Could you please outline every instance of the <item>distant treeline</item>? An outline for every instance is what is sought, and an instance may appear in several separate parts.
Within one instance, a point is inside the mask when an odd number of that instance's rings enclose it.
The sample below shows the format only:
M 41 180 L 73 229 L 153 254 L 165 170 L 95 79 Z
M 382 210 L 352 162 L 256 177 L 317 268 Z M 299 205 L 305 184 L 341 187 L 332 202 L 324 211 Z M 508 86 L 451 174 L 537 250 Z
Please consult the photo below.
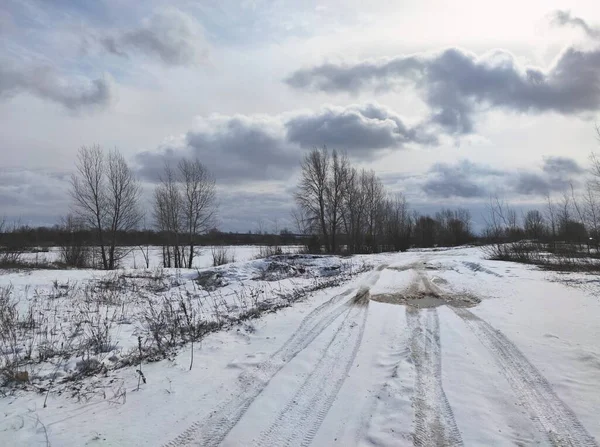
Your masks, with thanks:
M 51 247 L 75 243 L 93 246 L 99 243 L 96 230 L 83 230 L 69 231 L 60 226 L 46 227 L 35 227 L 14 225 L 9 229 L 0 233 L 0 240 L 3 246 L 9 248 L 18 248 Z M 203 234 L 193 236 L 197 245 L 290 245 L 303 244 L 307 236 L 294 234 L 290 231 L 284 229 L 278 234 L 254 233 L 250 231 L 246 233 L 224 232 L 215 229 Z M 116 233 L 117 245 L 122 246 L 163 246 L 170 236 L 164 232 L 147 229 L 145 230 L 137 230 L 121 231 Z

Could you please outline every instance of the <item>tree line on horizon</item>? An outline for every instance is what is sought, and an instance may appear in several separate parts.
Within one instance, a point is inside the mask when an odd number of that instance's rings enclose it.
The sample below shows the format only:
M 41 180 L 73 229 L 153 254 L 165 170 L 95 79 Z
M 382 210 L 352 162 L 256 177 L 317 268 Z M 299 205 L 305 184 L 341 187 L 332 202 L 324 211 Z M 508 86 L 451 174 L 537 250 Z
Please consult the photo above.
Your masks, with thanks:
M 8 265 L 20 248 L 44 245 L 60 246 L 64 265 L 78 267 L 88 265 L 108 270 L 116 269 L 127 251 L 123 246 L 157 245 L 162 247 L 163 267 L 191 268 L 198 245 L 241 244 L 285 245 L 301 244 L 311 253 L 356 254 L 406 250 L 411 247 L 457 246 L 472 243 L 495 243 L 529 239 L 551 243 L 562 242 L 597 247 L 600 234 L 600 160 L 592 153 L 588 178 L 582 191 L 577 194 L 572 184 L 557 201 L 548 194 L 544 209 L 531 209 L 519 215 L 510 205 L 497 197 L 490 198 L 485 220 L 485 229 L 478 235 L 473 231 L 470 211 L 464 208 L 445 208 L 432 215 L 423 215 L 410 208 L 403 194 L 389 191 L 373 170 L 359 169 L 352 165 L 347 155 L 325 147 L 312 149 L 302 160 L 300 178 L 293 198 L 296 205 L 292 217 L 296 227 L 293 231 L 287 228 L 273 234 L 263 231 L 252 233 L 227 233 L 217 230 L 217 202 L 215 177 L 198 159 L 183 159 L 175 166 L 166 163 L 155 188 L 149 212 L 142 209 L 140 183 L 122 155 L 116 150 L 105 152 L 98 145 L 80 148 L 71 180 L 72 212 L 51 228 L 32 228 L 0 221 L 0 264 Z M 91 247 L 99 252 L 92 263 L 88 257 Z

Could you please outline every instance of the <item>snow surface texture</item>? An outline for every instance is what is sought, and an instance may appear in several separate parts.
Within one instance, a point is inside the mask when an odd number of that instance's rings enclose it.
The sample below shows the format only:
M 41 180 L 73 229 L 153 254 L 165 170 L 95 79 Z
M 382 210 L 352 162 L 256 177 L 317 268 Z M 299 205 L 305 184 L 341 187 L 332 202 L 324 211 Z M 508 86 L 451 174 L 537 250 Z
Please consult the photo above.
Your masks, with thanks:
M 162 248 L 155 246 L 132 247 L 124 248 L 125 255 L 120 262 L 120 267 L 130 269 L 140 269 L 146 267 L 145 252 L 147 249 L 149 268 L 157 268 L 162 267 Z M 227 251 L 228 255 L 234 257 L 235 261 L 246 261 L 254 259 L 260 256 L 261 248 L 265 250 L 271 248 L 266 246 L 251 245 L 247 246 L 241 245 L 236 246 L 223 246 Z M 51 248 L 47 251 L 31 252 L 22 253 L 21 261 L 37 264 L 41 264 L 55 262 L 60 260 L 60 254 L 58 248 Z M 212 252 L 213 246 L 200 246 L 195 249 L 196 254 L 193 261 L 193 268 L 205 268 L 213 266 Z M 283 253 L 296 253 L 303 248 L 303 246 L 289 245 L 279 246 Z M 97 252 L 96 256 L 100 256 Z
M 196 274 L 166 271 L 165 287 L 146 288 L 149 281 L 139 271 L 124 271 L 139 288 L 130 291 L 128 317 L 134 321 L 146 301 L 133 299 L 137 293 L 156 300 L 181 296 L 183 289 L 200 302 L 218 293 L 225 303 L 221 311 L 239 314 L 241 304 L 234 298 L 244 290 L 264 289 L 259 302 L 272 304 L 293 296 L 280 310 L 222 327 L 193 345 L 194 365 L 190 371 L 190 344 L 178 348 L 167 359 L 142 365 L 147 383 L 139 385 L 137 366 L 110 367 L 101 375 L 79 378 L 77 386 L 89 394 L 56 385 L 43 408 L 44 395 L 31 390 L 11 390 L 0 402 L 0 445 L 78 445 L 248 446 L 313 445 L 317 446 L 548 445 L 596 446 L 600 437 L 600 284 L 592 275 L 548 273 L 529 266 L 484 260 L 479 249 L 465 248 L 353 257 L 347 260 L 329 257 L 243 261 L 215 269 L 201 270 L 204 286 L 196 284 Z M 35 271 L 2 275 L 2 284 L 12 283 L 21 309 L 35 296 L 33 289 L 52 291 L 55 277 L 59 283 L 95 284 L 104 279 L 101 271 Z M 126 357 L 126 350 L 135 347 L 143 328 L 119 330 L 113 338 L 118 347 L 110 355 Z M 215 319 L 213 307 L 206 304 L 202 319 Z

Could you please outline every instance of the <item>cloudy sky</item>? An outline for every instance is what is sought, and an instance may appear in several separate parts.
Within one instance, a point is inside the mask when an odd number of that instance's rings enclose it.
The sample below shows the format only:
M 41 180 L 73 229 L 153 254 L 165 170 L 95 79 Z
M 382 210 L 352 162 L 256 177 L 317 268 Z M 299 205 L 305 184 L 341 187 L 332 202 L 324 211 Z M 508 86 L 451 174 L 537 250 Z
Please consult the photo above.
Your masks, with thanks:
M 391 191 L 404 191 L 412 207 L 428 213 L 443 205 L 472 208 L 475 221 L 492 193 L 518 206 L 537 206 L 547 193 L 557 193 L 584 174 L 589 153 L 600 148 L 593 131 L 600 104 L 600 6 L 596 0 L 568 1 L 541 0 L 488 2 L 476 0 L 353 1 L 280 1 L 188 0 L 135 2 L 124 0 L 1 0 L 0 15 L 0 215 L 29 224 L 54 224 L 69 208 L 68 181 L 79 146 L 95 144 L 121 150 L 150 191 L 165 160 L 194 155 L 214 171 L 219 188 L 221 228 L 243 231 L 287 225 L 300 159 L 309 148 L 322 145 L 345 151 L 357 165 L 375 169 Z

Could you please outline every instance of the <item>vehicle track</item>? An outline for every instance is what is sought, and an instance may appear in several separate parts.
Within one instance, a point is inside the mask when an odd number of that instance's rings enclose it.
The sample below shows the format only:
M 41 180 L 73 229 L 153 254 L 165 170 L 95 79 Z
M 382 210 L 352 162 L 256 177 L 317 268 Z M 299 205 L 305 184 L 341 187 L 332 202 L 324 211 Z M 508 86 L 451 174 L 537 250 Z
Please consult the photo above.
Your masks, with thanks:
M 462 437 L 454 419 L 453 413 L 443 389 L 441 373 L 442 369 L 439 318 L 436 308 L 419 311 L 407 305 L 406 311 L 407 323 L 410 336 L 409 344 L 416 375 L 415 394 L 413 405 L 415 414 L 415 424 L 412 443 L 416 446 L 459 446 L 463 445 Z
M 380 364 L 385 364 L 389 371 L 389 375 L 373 397 L 370 405 L 366 405 L 361 414 L 354 437 L 354 444 L 358 445 L 363 439 L 373 446 L 394 445 L 405 445 L 412 440 L 412 427 L 402 418 L 398 408 L 407 408 L 407 412 L 410 411 L 410 404 L 414 391 L 413 385 L 414 379 L 412 363 L 409 359 L 411 355 L 408 343 L 409 335 L 404 325 L 396 323 L 399 328 L 391 332 L 382 329 L 382 340 L 388 339 L 388 345 L 380 354 Z M 406 310 L 399 307 L 394 307 L 396 314 L 395 318 L 407 319 L 405 315 Z M 385 438 L 381 437 L 381 433 L 385 433 Z
M 557 446 L 599 446 L 594 438 L 589 434 L 573 412 L 556 394 L 550 384 L 515 345 L 500 332 L 485 321 L 466 309 L 450 307 L 457 314 L 478 337 L 482 344 L 493 353 L 500 369 L 521 401 L 534 416 L 540 430 L 545 433 L 551 443 Z
M 368 293 L 368 288 L 376 282 L 385 265 L 381 265 L 373 271 L 363 286 L 359 288 L 355 296 L 347 297 L 356 289 L 348 289 L 330 299 L 315 309 L 306 316 L 292 336 L 273 354 L 265 361 L 250 370 L 242 372 L 238 379 L 238 389 L 207 416 L 196 422 L 175 438 L 164 445 L 164 447 L 176 447 L 190 445 L 211 446 L 219 445 L 231 430 L 240 420 L 248 408 L 256 398 L 266 387 L 275 375 L 341 315 L 349 310 L 356 298 Z
M 463 266 L 464 265 L 470 270 L 475 273 L 481 272 L 492 275 L 497 277 L 501 277 L 503 276 L 489 269 L 484 267 L 480 264 L 475 262 L 463 261 L 462 262 Z
M 364 305 L 354 305 L 348 312 L 344 320 L 314 369 L 286 406 L 279 414 L 268 430 L 262 433 L 254 443 L 255 446 L 306 446 L 311 443 L 337 396 L 354 362 L 363 337 L 367 316 L 368 303 Z

